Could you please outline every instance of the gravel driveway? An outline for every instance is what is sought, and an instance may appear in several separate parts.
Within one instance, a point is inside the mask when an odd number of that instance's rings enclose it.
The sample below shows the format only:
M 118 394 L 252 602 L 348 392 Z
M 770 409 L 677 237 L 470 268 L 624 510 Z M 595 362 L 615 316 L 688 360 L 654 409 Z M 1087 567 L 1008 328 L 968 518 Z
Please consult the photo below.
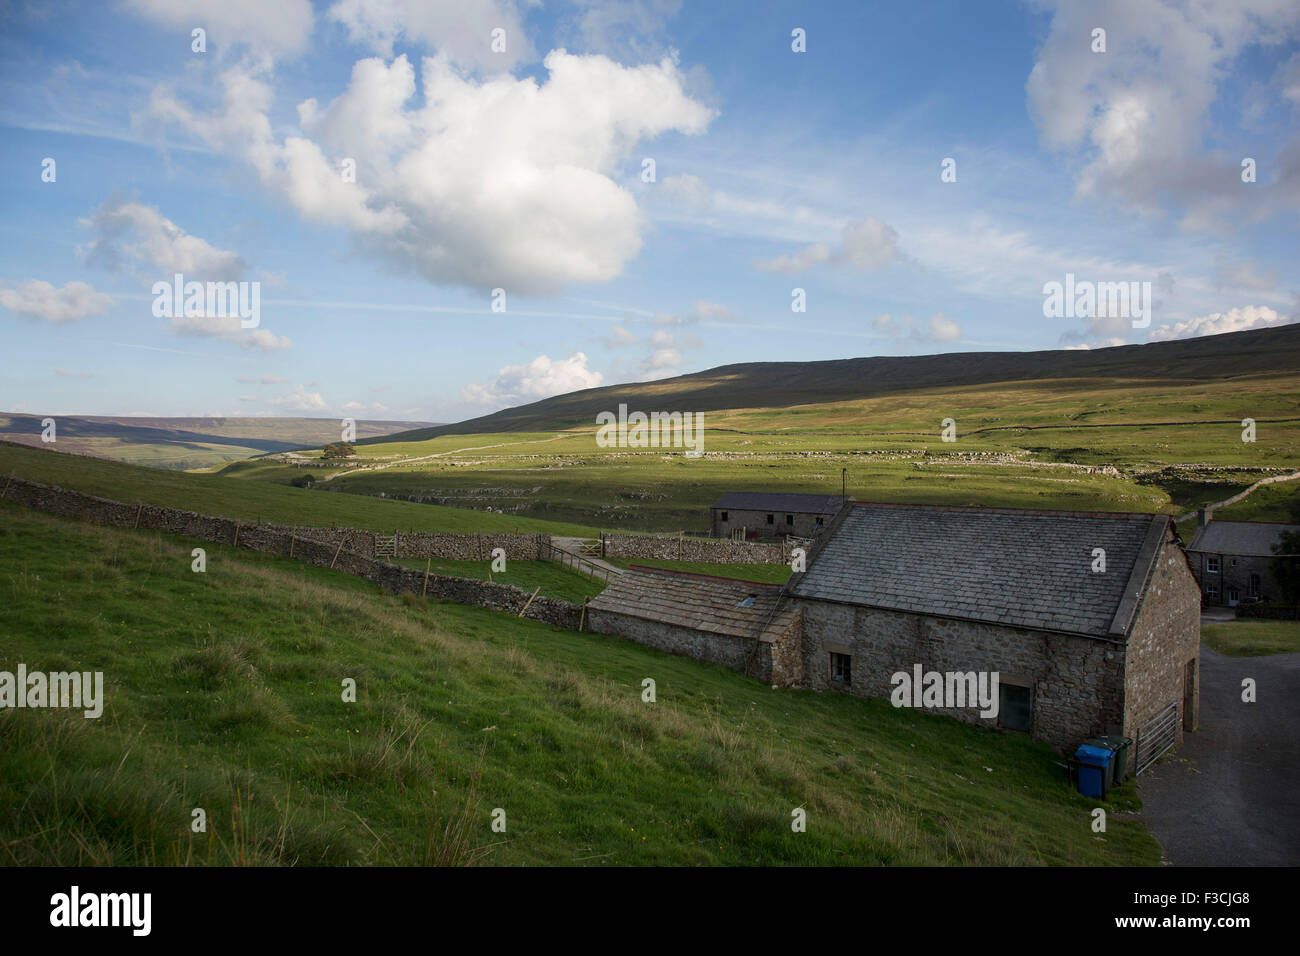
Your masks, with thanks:
M 1221 655 L 1201 645 L 1200 730 L 1184 736 L 1184 743 L 1139 777 L 1143 820 L 1164 848 L 1166 858 L 1171 864 L 1193 866 L 1300 866 L 1300 653 L 1237 658 Z M 1248 676 L 1256 681 L 1257 703 L 1241 703 L 1242 680 Z

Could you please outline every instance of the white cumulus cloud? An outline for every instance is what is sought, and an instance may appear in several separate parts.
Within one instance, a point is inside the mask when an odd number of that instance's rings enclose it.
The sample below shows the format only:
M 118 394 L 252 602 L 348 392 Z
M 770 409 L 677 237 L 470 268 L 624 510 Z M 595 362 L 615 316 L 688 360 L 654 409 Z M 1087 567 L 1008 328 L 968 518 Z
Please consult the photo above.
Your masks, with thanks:
M 1295 321 L 1294 317 L 1280 314 L 1274 309 L 1264 306 L 1245 306 L 1232 309 L 1226 312 L 1217 312 L 1176 323 L 1162 325 L 1152 330 L 1149 336 L 1150 341 L 1163 341 L 1286 325 Z
M 643 219 L 632 192 L 614 180 L 643 143 L 671 130 L 694 135 L 705 131 L 714 113 L 688 95 L 674 59 L 627 68 L 603 56 L 576 56 L 557 49 L 545 57 L 546 80 L 499 75 L 480 81 L 462 73 L 443 55 L 423 59 L 421 69 L 422 101 L 416 101 L 416 71 L 404 54 L 390 62 L 372 58 L 355 64 L 349 86 L 325 107 L 312 98 L 298 105 L 302 136 L 276 142 L 267 116 L 273 96 L 266 72 L 243 65 L 223 73 L 224 105 L 213 115 L 196 114 L 165 89 L 155 90 L 151 111 L 156 118 L 181 125 L 216 149 L 237 148 L 269 187 L 280 192 L 305 219 L 349 228 L 362 250 L 400 270 L 419 274 L 434 282 L 526 294 L 555 292 L 569 283 L 613 280 L 640 250 Z M 345 160 L 355 160 L 356 182 L 346 182 L 340 173 Z
M 503 367 L 492 382 L 471 384 L 462 390 L 462 397 L 469 402 L 488 405 L 504 405 L 538 400 L 556 395 L 599 386 L 603 381 L 603 374 L 589 368 L 586 353 L 576 352 L 566 359 L 554 360 L 543 354 L 526 364 Z
M 59 289 L 45 281 L 32 279 L 25 282 L 14 288 L 0 287 L 0 306 L 18 315 L 58 323 L 75 321 L 102 313 L 113 304 L 113 298 L 108 294 L 96 292 L 88 283 L 72 280 Z

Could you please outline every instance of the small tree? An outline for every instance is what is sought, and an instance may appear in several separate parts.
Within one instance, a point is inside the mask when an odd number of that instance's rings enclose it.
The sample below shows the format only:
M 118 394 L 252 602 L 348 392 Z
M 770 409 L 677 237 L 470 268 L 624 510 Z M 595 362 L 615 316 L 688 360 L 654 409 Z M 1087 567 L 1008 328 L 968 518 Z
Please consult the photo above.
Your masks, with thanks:
M 1271 571 L 1280 591 L 1279 598 L 1281 603 L 1300 605 L 1300 531 L 1283 531 L 1273 549 L 1275 556 L 1271 563 Z M 1300 495 L 1293 495 L 1288 503 L 1290 523 L 1300 525 Z
M 1280 536 L 1279 541 L 1272 547 L 1276 556 L 1271 563 L 1271 570 L 1280 592 L 1280 602 L 1288 604 L 1300 604 L 1300 531 L 1285 531 Z
M 323 449 L 322 459 L 343 458 L 351 457 L 356 453 L 353 445 L 347 442 L 339 442 L 329 444 Z

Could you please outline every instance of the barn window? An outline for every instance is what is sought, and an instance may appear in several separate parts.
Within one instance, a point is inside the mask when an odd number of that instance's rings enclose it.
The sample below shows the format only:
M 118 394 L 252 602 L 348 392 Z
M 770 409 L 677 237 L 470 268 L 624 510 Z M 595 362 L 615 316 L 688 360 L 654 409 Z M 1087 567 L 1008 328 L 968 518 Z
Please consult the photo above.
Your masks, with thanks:
M 794 516 L 790 514 L 786 514 L 785 518 L 785 522 L 787 526 L 792 526 L 794 523 Z
M 770 525 L 774 524 L 774 514 L 766 514 L 766 523 Z
M 1261 594 L 1261 579 L 1260 575 L 1256 573 L 1249 574 L 1248 585 L 1248 596 L 1258 598 Z
M 1027 732 L 1032 728 L 1032 688 L 1004 683 L 999 683 L 999 699 L 998 726 L 1006 729 Z
M 1220 558 L 1217 556 L 1207 556 L 1206 563 L 1206 569 L 1207 573 L 1220 573 Z
M 721 520 L 724 522 L 728 521 L 728 512 L 724 510 L 721 514 Z
M 820 526 L 824 524 L 824 518 L 821 516 L 816 516 L 815 521 L 816 525 Z
M 847 685 L 851 685 L 851 656 L 847 654 L 830 652 L 831 678 L 833 682 L 841 682 Z

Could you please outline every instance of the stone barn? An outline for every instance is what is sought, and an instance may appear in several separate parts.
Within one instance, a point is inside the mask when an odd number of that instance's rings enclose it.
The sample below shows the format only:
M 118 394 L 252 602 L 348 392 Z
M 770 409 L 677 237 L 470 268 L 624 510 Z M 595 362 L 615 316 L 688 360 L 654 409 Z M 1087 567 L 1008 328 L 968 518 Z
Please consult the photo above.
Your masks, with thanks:
M 734 491 L 723 494 L 710 508 L 712 536 L 716 538 L 743 537 L 747 540 L 769 540 L 785 536 L 812 538 L 819 533 L 844 504 L 843 496 L 814 494 Z
M 1215 521 L 1204 508 L 1199 514 L 1198 529 L 1187 550 L 1192 569 L 1196 577 L 1206 604 L 1234 606 L 1244 601 L 1257 602 L 1278 601 L 1281 597 L 1273 571 L 1274 549 L 1284 532 L 1300 532 L 1300 526 L 1266 522 Z M 1292 555 L 1293 559 L 1300 560 L 1300 555 Z
M 595 632 L 620 636 L 660 650 L 730 667 L 769 683 L 791 684 L 793 671 L 800 666 L 796 608 L 781 601 L 781 586 L 736 580 L 714 576 L 633 566 L 625 573 L 611 579 L 607 587 L 587 604 L 586 627 Z
M 973 706 L 935 708 L 958 719 L 1024 732 L 1069 752 L 1090 736 L 1112 732 L 1138 740 L 1131 753 L 1140 767 L 1180 740 L 1183 729 L 1195 729 L 1198 709 L 1199 590 L 1167 516 L 853 503 L 845 509 L 811 557 L 807 571 L 786 585 L 789 598 L 799 609 L 804 678 L 807 687 L 890 698 L 896 673 L 999 674 L 997 717 L 984 719 Z

